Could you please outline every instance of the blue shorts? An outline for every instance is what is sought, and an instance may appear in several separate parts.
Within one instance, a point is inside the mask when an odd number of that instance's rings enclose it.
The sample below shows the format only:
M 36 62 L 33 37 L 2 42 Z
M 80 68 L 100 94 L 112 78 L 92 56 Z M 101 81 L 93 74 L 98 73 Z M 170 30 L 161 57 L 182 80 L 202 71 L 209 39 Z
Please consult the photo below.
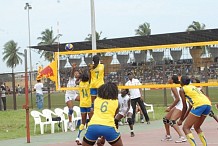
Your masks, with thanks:
M 200 117 L 203 115 L 205 115 L 205 116 L 209 114 L 211 110 L 211 106 L 209 105 L 203 105 L 201 106 L 200 106 L 196 108 L 191 110 L 190 112 L 195 115 L 195 116 Z
M 87 131 L 85 135 L 85 139 L 90 142 L 95 142 L 98 138 L 99 137 L 103 136 L 108 142 L 108 143 L 112 143 L 117 141 L 120 137 L 120 134 L 115 127 L 106 126 L 102 125 L 92 125 L 88 126 L 88 127 Z
M 98 94 L 97 89 L 98 88 L 90 88 L 90 94 L 93 96 L 97 96 L 97 92 Z
M 83 113 L 90 113 L 91 109 L 91 107 L 80 107 L 80 112 Z

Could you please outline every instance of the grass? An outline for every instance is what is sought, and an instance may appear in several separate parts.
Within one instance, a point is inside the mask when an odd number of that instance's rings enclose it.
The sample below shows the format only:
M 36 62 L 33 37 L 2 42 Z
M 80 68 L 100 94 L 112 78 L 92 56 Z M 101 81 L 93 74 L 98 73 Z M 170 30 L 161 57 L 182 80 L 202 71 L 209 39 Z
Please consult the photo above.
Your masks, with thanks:
M 19 138 L 20 137 L 25 137 L 26 135 L 26 115 L 25 110 L 21 109 L 15 111 L 14 110 L 10 110 L 5 112 L 0 112 L 1 117 L 0 120 L 0 141 L 2 140 Z M 164 107 L 156 107 L 155 110 L 155 119 L 152 119 L 152 115 L 153 114 L 149 113 L 149 117 L 151 117 L 151 120 L 161 119 L 163 116 L 164 112 Z M 30 115 L 30 134 L 33 135 L 34 135 L 34 121 L 32 117 Z M 38 126 L 37 128 L 36 135 L 40 135 L 40 131 Z M 48 125 L 48 128 L 45 134 L 50 134 L 50 128 Z M 55 131 L 56 133 L 57 131 L 57 125 Z
M 17 109 L 19 110 L 13 110 L 13 103 L 12 96 L 7 96 L 7 106 L 8 110 L 6 111 L 0 111 L 0 140 L 12 139 L 26 136 L 26 113 L 24 109 L 22 109 L 22 105 L 25 103 L 25 99 L 24 95 L 21 95 L 17 97 Z M 165 110 L 163 94 L 163 90 L 151 90 L 149 91 L 145 91 L 145 99 L 146 103 L 152 103 L 154 106 L 155 115 L 155 119 L 152 119 L 152 115 L 153 114 L 149 113 L 149 117 L 151 117 L 151 120 L 160 120 L 165 114 L 164 110 Z M 57 108 L 57 107 L 62 108 L 65 106 L 64 99 L 64 92 L 59 92 L 57 93 L 52 93 L 51 95 L 51 99 L 52 109 Z M 218 93 L 217 87 L 213 87 L 209 88 L 209 94 L 214 106 L 214 103 L 218 103 L 217 93 Z M 34 126 L 34 122 L 32 117 L 30 115 L 30 134 L 34 136 L 33 130 Z M 174 99 L 170 96 L 170 92 L 168 89 L 167 91 L 167 100 L 168 106 L 172 101 Z M 47 95 L 45 95 L 44 106 L 44 108 L 48 108 Z M 37 127 L 36 135 L 39 135 L 40 133 L 39 127 Z M 47 132 L 44 133 L 46 134 L 50 134 L 50 128 L 49 126 Z M 213 105 L 213 109 L 216 115 L 218 114 L 218 111 L 214 109 Z M 33 93 L 33 101 L 35 101 L 35 96 Z M 74 105 L 78 105 L 78 102 L 74 102 Z M 34 103 L 33 108 L 34 110 L 36 107 Z M 30 111 L 32 110 L 31 108 Z

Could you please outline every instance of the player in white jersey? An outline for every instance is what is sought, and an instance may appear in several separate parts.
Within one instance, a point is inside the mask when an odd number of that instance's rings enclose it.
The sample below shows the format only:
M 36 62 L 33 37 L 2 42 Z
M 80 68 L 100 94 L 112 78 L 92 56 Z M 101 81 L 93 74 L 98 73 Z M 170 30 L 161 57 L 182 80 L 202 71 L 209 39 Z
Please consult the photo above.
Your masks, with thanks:
M 186 142 L 187 140 L 183 135 L 179 127 L 176 122 L 177 119 L 181 117 L 183 105 L 181 98 L 179 94 L 180 87 L 172 87 L 171 90 L 171 96 L 172 96 L 174 100 L 172 104 L 164 111 L 167 112 L 167 113 L 163 119 L 164 127 L 165 125 L 166 135 L 161 141 L 172 141 L 172 138 L 170 134 L 170 126 L 173 127 L 178 134 L 179 135 L 179 139 L 174 142 L 179 143 Z M 169 78 L 168 83 L 171 84 L 179 84 L 178 76 L 177 75 L 173 75 L 173 76 Z
M 115 117 L 115 122 L 117 129 L 118 127 L 118 123 L 123 117 L 127 117 L 127 121 L 129 125 L 131 132 L 131 137 L 134 137 L 135 135 L 133 129 L 133 123 L 132 118 L 133 110 L 131 106 L 131 99 L 128 94 L 129 92 L 129 90 L 127 89 L 122 89 L 121 92 L 121 94 L 118 94 L 119 108 L 119 112 Z
M 69 109 L 68 116 L 69 120 L 68 127 L 71 131 L 74 131 L 75 129 L 73 126 L 72 122 L 73 106 L 73 102 L 71 101 L 75 100 L 73 101 L 78 101 L 80 100 L 78 95 L 78 91 L 74 90 L 66 90 L 65 97 L 65 102 L 67 105 Z M 79 70 L 76 70 L 76 64 L 74 64 L 73 63 L 72 68 L 71 77 L 70 75 L 69 80 L 67 84 L 67 87 L 76 87 L 79 83 L 80 78 L 80 74 Z

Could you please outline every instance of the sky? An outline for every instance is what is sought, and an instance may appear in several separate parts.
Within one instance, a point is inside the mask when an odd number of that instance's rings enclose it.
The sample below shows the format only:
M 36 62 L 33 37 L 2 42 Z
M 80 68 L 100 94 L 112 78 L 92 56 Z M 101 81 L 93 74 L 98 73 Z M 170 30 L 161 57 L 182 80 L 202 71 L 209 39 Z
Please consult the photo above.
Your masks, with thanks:
M 94 0 L 95 8 L 96 32 L 102 32 L 102 37 L 113 38 L 117 38 L 135 36 L 135 30 L 140 25 L 146 22 L 150 24 L 151 34 L 159 34 L 179 32 L 183 32 L 193 21 L 197 21 L 206 25 L 206 29 L 211 29 L 218 28 L 218 23 L 217 19 L 218 9 L 217 10 L 218 0 Z M 55 36 L 59 33 L 63 35 L 60 38 L 60 43 L 74 42 L 83 41 L 91 31 L 91 17 L 90 0 L 0 0 L 0 50 L 1 48 L 0 58 L 2 58 L 3 47 L 6 42 L 13 40 L 18 43 L 18 47 L 20 47 L 20 52 L 24 52 L 29 44 L 28 29 L 28 12 L 24 8 L 27 1 L 33 8 L 29 11 L 30 17 L 30 38 L 32 46 L 37 45 L 40 41 L 36 39 L 41 36 L 41 32 L 47 29 L 53 29 Z M 40 64 L 44 66 L 48 64 L 37 52 L 37 50 L 32 50 L 32 63 L 33 71 Z M 6 67 L 5 63 L 2 60 L 0 73 L 4 73 L 11 72 L 11 69 Z M 24 62 L 22 65 L 18 65 L 15 69 L 15 72 L 24 71 Z

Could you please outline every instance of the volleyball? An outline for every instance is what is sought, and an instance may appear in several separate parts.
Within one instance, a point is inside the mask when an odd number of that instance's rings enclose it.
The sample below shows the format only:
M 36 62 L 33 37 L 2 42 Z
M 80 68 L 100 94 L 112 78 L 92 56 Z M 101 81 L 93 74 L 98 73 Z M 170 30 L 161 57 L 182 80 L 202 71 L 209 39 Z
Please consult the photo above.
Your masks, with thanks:
M 66 44 L 65 46 L 65 50 L 68 51 L 72 51 L 73 49 L 73 45 L 71 44 Z

